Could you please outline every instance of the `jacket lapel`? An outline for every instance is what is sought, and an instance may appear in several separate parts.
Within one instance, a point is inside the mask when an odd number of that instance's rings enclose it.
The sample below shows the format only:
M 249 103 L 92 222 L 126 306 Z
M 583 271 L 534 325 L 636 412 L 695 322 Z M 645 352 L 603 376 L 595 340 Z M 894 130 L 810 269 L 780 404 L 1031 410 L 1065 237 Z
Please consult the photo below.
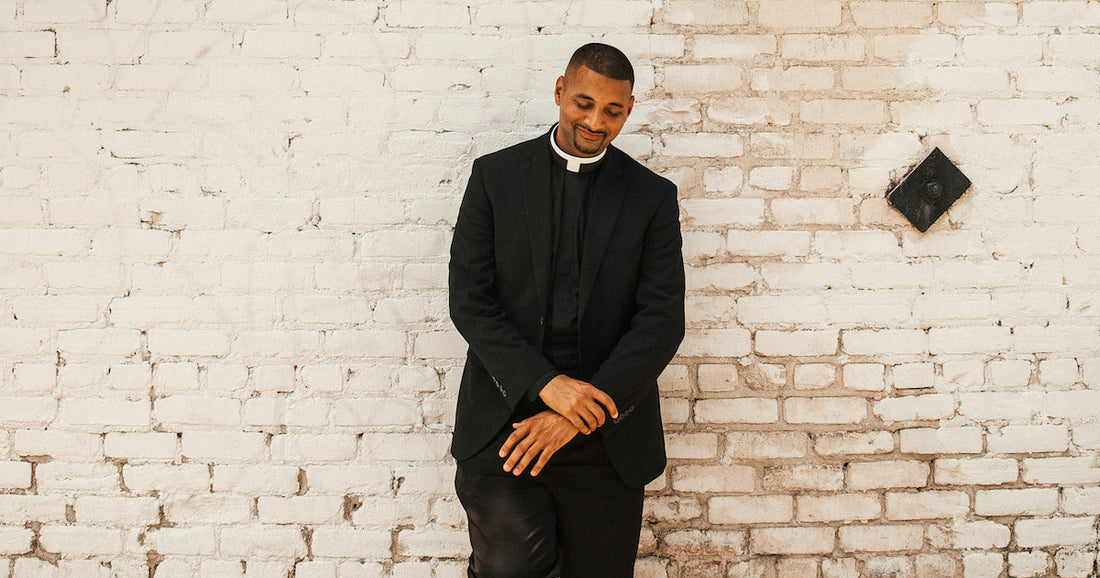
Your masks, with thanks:
M 552 217 L 553 213 L 550 151 L 547 134 L 533 141 L 526 163 L 521 172 L 525 220 L 529 236 L 536 290 L 541 311 L 546 311 L 548 307 L 548 292 L 552 259 Z
M 616 222 L 626 195 L 626 191 L 619 176 L 622 170 L 619 151 L 610 146 L 590 194 L 591 207 L 585 227 L 582 268 L 580 275 L 580 294 L 578 306 L 578 316 L 582 317 L 609 243 L 615 229 Z

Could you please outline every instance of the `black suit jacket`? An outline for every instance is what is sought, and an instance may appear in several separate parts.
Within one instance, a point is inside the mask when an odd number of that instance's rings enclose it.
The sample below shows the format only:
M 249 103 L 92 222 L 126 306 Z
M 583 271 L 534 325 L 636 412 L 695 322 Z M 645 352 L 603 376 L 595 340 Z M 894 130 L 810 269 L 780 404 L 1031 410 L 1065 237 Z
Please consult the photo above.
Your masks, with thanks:
M 598 429 L 611 462 L 626 483 L 638 488 L 661 474 L 666 462 L 656 379 L 674 355 L 684 335 L 684 278 L 676 186 L 610 146 L 590 193 L 590 207 L 583 240 L 579 308 L 579 341 L 583 378 L 613 397 L 620 416 Z M 551 136 L 545 135 L 479 158 L 474 163 L 456 223 L 449 269 L 450 309 L 453 322 L 470 346 L 458 397 L 452 454 L 459 461 L 478 453 L 508 421 L 518 402 L 554 367 L 542 352 L 551 283 L 552 245 Z

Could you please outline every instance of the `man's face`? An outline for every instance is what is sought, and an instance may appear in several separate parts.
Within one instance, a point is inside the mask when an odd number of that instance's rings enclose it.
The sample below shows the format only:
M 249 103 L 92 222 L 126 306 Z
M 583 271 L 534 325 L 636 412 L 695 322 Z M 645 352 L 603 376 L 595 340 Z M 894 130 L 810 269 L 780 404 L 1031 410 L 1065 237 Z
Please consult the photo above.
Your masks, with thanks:
M 565 76 L 558 78 L 555 90 L 555 101 L 560 111 L 559 124 L 556 140 L 559 147 L 565 152 L 574 156 L 589 157 L 599 155 L 620 132 L 632 109 L 634 101 L 631 84 L 628 80 L 617 80 L 597 73 L 582 65 L 566 72 Z

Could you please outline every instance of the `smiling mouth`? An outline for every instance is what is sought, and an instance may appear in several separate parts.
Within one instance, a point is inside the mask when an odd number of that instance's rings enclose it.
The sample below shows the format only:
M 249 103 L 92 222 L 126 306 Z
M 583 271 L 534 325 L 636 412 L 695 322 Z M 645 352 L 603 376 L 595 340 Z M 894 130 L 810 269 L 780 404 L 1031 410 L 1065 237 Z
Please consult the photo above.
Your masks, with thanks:
M 600 140 L 606 137 L 606 133 L 602 132 L 592 131 L 586 128 L 581 126 L 577 126 L 575 132 L 583 138 L 587 140 Z

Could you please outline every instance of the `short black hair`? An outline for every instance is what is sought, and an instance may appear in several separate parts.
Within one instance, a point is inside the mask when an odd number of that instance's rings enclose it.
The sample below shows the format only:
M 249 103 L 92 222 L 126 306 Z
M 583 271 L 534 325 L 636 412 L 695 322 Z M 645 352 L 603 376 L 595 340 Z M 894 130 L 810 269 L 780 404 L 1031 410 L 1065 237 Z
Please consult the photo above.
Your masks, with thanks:
M 634 83 L 634 70 L 627 56 L 618 49 L 609 45 L 600 43 L 589 43 L 577 49 L 573 54 L 566 68 L 567 73 L 582 65 L 599 74 L 617 80 L 629 81 L 632 88 Z

